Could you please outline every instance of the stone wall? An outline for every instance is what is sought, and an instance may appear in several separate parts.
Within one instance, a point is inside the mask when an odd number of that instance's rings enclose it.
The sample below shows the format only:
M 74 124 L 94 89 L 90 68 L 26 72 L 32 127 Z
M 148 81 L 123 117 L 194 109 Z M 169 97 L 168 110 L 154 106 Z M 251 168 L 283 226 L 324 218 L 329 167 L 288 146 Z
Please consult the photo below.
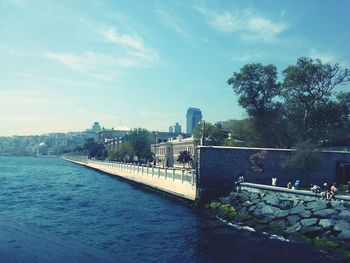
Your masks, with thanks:
M 294 182 L 297 179 L 301 179 L 297 171 L 283 168 L 283 162 L 291 154 L 291 150 L 275 149 L 250 148 L 238 147 L 225 147 L 199 146 L 198 151 L 199 187 L 206 190 L 219 191 L 221 195 L 229 192 L 232 188 L 232 183 L 237 180 L 239 176 L 244 175 L 245 181 L 262 184 L 271 184 L 271 177 L 277 177 L 277 185 L 284 186 L 290 181 Z M 332 183 L 336 181 L 336 176 L 337 162 L 350 162 L 350 153 L 340 152 L 322 152 L 322 164 L 310 173 L 310 181 L 314 184 L 322 184 L 325 182 Z M 253 154 L 266 149 L 267 155 L 264 164 L 264 169 L 259 172 L 254 171 L 249 157 Z M 302 180 L 303 185 L 310 183 Z
M 298 233 L 302 236 L 312 239 L 322 240 L 326 240 L 335 247 L 341 247 L 347 251 L 350 250 L 350 197 L 345 196 L 331 201 L 321 199 L 310 192 L 302 195 L 298 194 L 298 191 L 286 191 L 282 190 L 276 191 L 267 190 L 251 184 L 242 184 L 241 192 L 231 192 L 228 197 L 221 198 L 221 202 L 231 204 L 237 211 L 241 218 L 253 218 L 268 228 L 280 228 L 285 235 Z

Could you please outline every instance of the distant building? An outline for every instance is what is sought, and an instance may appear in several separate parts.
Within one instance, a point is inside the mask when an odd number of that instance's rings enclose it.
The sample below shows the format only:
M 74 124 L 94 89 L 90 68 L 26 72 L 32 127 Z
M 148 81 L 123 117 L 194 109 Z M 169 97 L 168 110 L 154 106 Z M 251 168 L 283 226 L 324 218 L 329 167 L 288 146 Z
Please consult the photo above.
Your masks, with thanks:
M 178 125 L 180 124 L 176 122 L 176 123 L 174 127 L 174 132 L 177 133 L 181 133 L 181 125 Z
M 185 138 L 184 139 L 180 134 L 177 139 L 159 143 L 151 145 L 151 150 L 155 157 L 155 165 L 161 166 L 174 167 L 181 167 L 184 165 L 176 161 L 181 151 L 188 151 L 193 159 L 195 146 L 194 145 L 194 141 L 193 137 Z
M 194 128 L 202 119 L 202 114 L 200 109 L 196 108 L 189 108 L 187 111 L 186 118 L 187 122 L 186 133 L 188 134 L 192 134 Z
M 96 133 L 95 138 L 95 142 L 103 144 L 113 139 L 117 138 L 122 137 L 129 133 L 129 131 L 127 130 L 115 130 L 114 128 L 110 129 L 107 129 L 103 128 L 102 130 Z
M 94 134 L 101 131 L 101 125 L 100 127 L 99 122 L 94 122 L 94 124 L 93 124 L 91 129 L 86 129 L 86 132 L 90 133 L 94 133 Z
M 171 126 L 169 126 L 169 132 L 172 133 L 181 133 L 181 125 L 177 122 L 176 121 L 175 125 Z
M 48 147 L 46 143 L 42 142 L 38 145 L 38 149 L 37 154 L 40 155 L 48 155 L 49 148 Z

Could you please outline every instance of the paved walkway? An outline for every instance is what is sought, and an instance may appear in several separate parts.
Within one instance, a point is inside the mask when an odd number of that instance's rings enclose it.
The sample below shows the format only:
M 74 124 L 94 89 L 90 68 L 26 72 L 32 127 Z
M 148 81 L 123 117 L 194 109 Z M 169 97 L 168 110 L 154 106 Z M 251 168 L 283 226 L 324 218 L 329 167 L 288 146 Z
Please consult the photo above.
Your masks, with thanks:
M 174 180 L 171 178 L 167 178 L 154 176 L 154 177 L 145 175 L 147 174 L 133 173 L 118 169 L 108 167 L 95 163 L 84 163 L 70 160 L 66 158 L 66 160 L 80 164 L 89 167 L 120 177 L 142 184 L 146 185 L 151 187 L 171 194 L 177 196 L 193 201 L 195 200 L 196 196 L 196 185 L 190 183 L 186 181 L 182 182 L 179 180 Z

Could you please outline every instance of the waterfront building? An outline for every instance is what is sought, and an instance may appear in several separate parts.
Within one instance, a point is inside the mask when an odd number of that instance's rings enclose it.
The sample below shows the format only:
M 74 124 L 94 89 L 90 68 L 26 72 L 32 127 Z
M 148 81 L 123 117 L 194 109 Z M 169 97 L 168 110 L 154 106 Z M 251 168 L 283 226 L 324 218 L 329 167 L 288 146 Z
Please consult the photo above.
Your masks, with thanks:
M 186 129 L 186 133 L 188 134 L 192 134 L 194 128 L 202 119 L 202 114 L 200 109 L 196 108 L 190 108 L 187 110 L 186 119 L 186 125 L 187 123 Z
M 37 154 L 40 155 L 48 155 L 48 151 L 49 149 L 46 143 L 45 142 L 41 142 L 38 146 L 38 150 Z
M 181 151 L 188 151 L 193 158 L 195 149 L 194 142 L 194 137 L 184 138 L 180 134 L 176 139 L 158 143 L 151 145 L 151 150 L 155 157 L 155 164 L 159 166 L 174 167 L 181 167 L 184 166 L 176 161 Z

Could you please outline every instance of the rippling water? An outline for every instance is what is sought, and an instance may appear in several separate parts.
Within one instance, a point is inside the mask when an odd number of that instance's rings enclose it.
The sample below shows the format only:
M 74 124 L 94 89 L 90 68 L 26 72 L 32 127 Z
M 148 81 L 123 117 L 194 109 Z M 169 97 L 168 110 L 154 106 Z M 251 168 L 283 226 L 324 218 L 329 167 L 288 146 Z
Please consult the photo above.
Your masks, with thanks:
M 74 240 L 122 257 L 129 262 L 268 262 L 328 262 L 324 254 L 308 246 L 288 243 L 270 239 L 266 236 L 256 233 L 238 230 L 217 220 L 208 218 L 195 211 L 187 204 L 104 174 L 56 158 L 0 157 L 0 215 L 21 222 L 29 227 L 43 229 L 55 235 Z

